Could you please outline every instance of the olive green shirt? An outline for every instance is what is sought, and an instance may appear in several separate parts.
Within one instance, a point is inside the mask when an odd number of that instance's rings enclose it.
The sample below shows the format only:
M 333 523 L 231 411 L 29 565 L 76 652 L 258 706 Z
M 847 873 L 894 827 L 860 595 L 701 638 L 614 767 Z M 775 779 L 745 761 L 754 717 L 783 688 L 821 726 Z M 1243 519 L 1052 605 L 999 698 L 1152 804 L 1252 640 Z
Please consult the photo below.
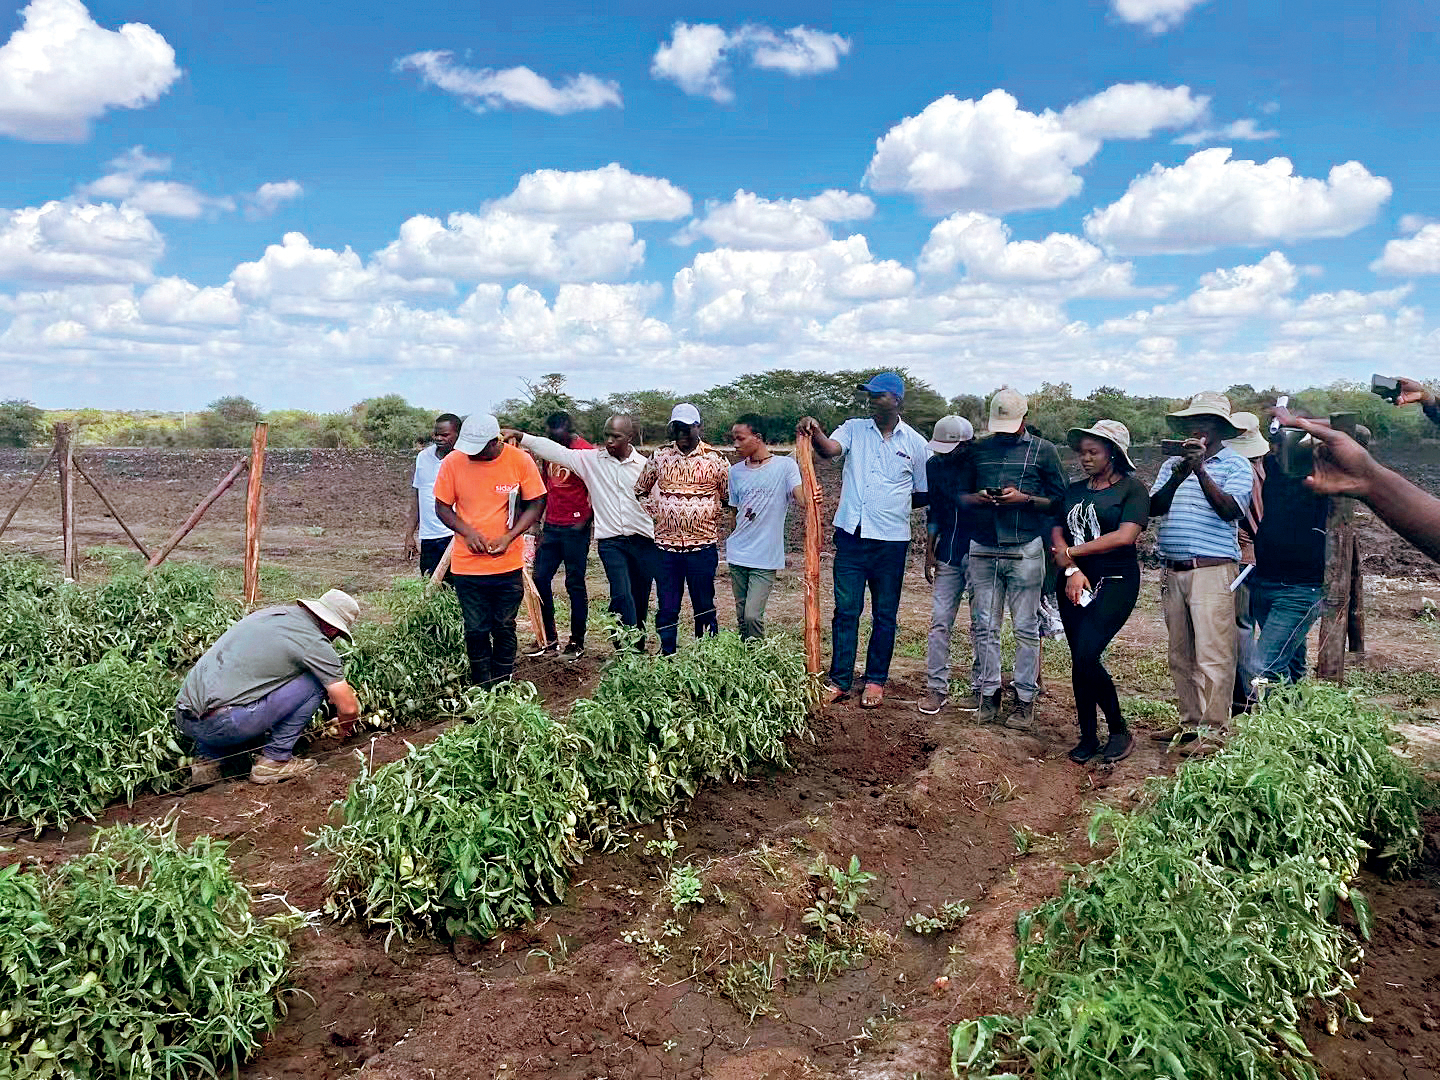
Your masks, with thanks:
M 297 604 L 259 610 L 234 623 L 206 652 L 186 676 L 176 703 L 198 717 L 223 706 L 251 704 L 297 677 L 309 673 L 325 688 L 343 680 L 343 668 L 339 655 L 309 612 Z

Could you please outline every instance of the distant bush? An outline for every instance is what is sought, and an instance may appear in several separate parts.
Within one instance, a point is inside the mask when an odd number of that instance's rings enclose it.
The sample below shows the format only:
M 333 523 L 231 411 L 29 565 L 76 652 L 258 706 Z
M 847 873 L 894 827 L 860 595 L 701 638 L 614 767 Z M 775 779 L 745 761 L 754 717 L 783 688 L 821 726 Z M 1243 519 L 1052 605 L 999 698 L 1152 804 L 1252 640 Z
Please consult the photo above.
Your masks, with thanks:
M 39 441 L 45 433 L 44 412 L 27 400 L 12 399 L 0 402 L 0 446 L 15 447 L 27 447 Z

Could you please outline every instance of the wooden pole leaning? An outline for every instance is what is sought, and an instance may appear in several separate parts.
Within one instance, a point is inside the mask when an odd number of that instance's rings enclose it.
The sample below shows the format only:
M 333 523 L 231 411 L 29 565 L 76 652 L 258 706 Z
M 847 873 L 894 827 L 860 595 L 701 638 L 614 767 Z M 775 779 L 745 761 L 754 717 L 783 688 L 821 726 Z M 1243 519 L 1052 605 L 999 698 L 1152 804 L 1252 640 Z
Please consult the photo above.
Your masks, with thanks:
M 821 653 L 820 592 L 821 529 L 820 490 L 814 464 L 813 446 L 809 435 L 797 435 L 795 457 L 801 475 L 805 498 L 804 513 L 804 638 L 808 671 L 813 675 L 823 672 Z
M 74 450 L 71 426 L 65 423 L 55 423 L 54 428 L 56 457 L 59 469 L 61 527 L 62 535 L 62 566 L 64 577 L 72 581 L 78 579 L 78 556 L 75 533 L 74 474 Z
M 3 535 L 21 506 L 55 459 L 56 453 L 53 445 L 50 451 L 42 465 L 32 477 L 0 525 L 0 535 Z
M 249 466 L 248 458 L 241 458 L 230 471 L 194 510 L 186 520 L 156 553 L 147 561 L 147 569 L 152 569 L 160 565 L 198 523 L 209 508 L 234 482 Z
M 116 509 L 103 491 L 97 484 L 85 471 L 77 458 L 74 462 L 74 468 L 100 500 L 112 517 L 144 558 L 149 559 L 149 553 L 123 520 Z
M 244 601 L 247 606 L 257 603 L 259 590 L 259 561 L 262 506 L 262 481 L 269 424 L 257 421 L 253 432 L 247 484 L 244 547 Z
M 456 539 L 453 535 L 440 560 L 425 586 L 425 592 L 429 594 L 440 587 L 450 569 Z

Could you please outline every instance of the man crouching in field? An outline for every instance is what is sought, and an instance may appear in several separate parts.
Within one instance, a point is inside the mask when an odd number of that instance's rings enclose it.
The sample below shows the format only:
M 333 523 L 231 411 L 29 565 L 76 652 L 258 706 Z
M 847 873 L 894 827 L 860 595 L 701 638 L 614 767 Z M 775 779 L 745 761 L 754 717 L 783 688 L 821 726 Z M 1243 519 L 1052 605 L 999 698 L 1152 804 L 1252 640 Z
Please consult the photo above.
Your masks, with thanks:
M 321 703 L 327 698 L 336 710 L 342 734 L 349 735 L 359 715 L 358 698 L 344 678 L 342 663 L 331 642 L 340 634 L 348 638 L 360 611 L 355 600 L 343 591 L 332 589 L 319 598 L 253 612 L 230 627 L 198 661 L 184 680 L 175 709 L 176 727 L 196 742 L 196 755 L 191 767 L 191 787 L 213 784 L 221 778 L 220 759 L 233 748 L 254 742 L 268 733 L 268 741 L 254 763 L 248 779 L 257 784 L 271 784 L 307 774 L 315 767 L 315 760 L 293 757 L 294 745 Z

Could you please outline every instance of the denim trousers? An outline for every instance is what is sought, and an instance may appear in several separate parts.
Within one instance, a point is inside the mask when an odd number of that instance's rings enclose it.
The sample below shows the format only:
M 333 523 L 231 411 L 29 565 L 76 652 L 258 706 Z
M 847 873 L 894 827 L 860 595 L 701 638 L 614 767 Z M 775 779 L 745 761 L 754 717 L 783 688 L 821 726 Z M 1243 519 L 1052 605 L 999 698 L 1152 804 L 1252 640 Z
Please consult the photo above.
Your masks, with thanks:
M 715 577 L 718 566 L 718 550 L 715 544 L 696 549 L 683 551 L 658 550 L 657 599 L 657 630 L 663 655 L 673 654 L 677 649 L 680 613 L 684 593 L 688 591 L 692 608 L 694 631 L 697 639 L 706 633 L 718 634 L 718 621 L 715 605 Z
M 219 759 L 229 750 L 255 741 L 268 732 L 268 740 L 263 750 L 264 756 L 280 763 L 293 757 L 294 746 L 326 696 L 325 690 L 314 676 L 307 673 L 296 677 L 254 702 L 244 705 L 221 706 L 201 718 L 177 708 L 175 718 L 177 728 L 195 741 L 197 754 L 204 758 Z
M 927 642 L 927 689 L 943 696 L 948 695 L 950 684 L 950 656 L 953 627 L 966 587 L 968 558 L 962 555 L 960 565 L 938 562 L 933 588 L 932 609 Z M 978 654 L 974 655 L 970 690 L 977 689 L 979 675 Z M 972 654 L 974 644 L 972 632 Z
M 1017 646 L 1014 664 L 1014 684 L 1019 700 L 1032 701 L 1037 693 L 1040 664 L 1039 606 L 1045 578 L 1046 562 L 1043 540 L 1037 537 L 1023 545 L 990 546 L 971 541 L 968 569 L 971 584 L 972 626 L 981 693 L 989 696 L 1001 688 L 1002 660 L 1001 631 L 1007 606 L 1011 614 Z
M 588 611 L 588 596 L 585 577 L 592 530 L 590 523 L 582 525 L 545 525 L 532 567 L 532 575 L 541 604 L 542 620 L 546 642 L 558 642 L 553 585 L 554 576 L 562 563 L 565 569 L 564 585 L 570 606 L 570 642 L 583 647 L 586 634 Z
M 657 572 L 657 549 L 652 538 L 636 534 L 599 539 L 597 543 L 597 552 L 607 577 L 610 593 L 609 611 L 617 616 L 624 627 L 643 628 L 649 611 L 651 587 Z
M 860 621 L 868 588 L 871 602 L 872 623 L 863 678 L 864 683 L 884 686 L 887 680 L 895 644 L 898 611 L 909 542 L 861 538 L 837 528 L 834 533 L 835 555 L 833 570 L 834 610 L 832 621 L 832 662 L 828 678 L 838 689 L 848 693 L 853 685 Z
M 522 571 L 514 571 L 488 575 L 455 575 L 453 583 L 461 607 L 465 629 L 465 640 L 472 684 L 487 687 L 509 679 L 513 673 L 518 644 L 516 617 L 524 595 Z
M 1243 709 L 1251 699 L 1251 681 L 1256 673 L 1257 626 L 1253 616 L 1249 587 L 1249 583 L 1253 578 L 1253 569 L 1245 580 L 1234 588 L 1236 640 L 1236 676 L 1231 706 Z
M 777 570 L 750 568 L 731 564 L 728 568 L 736 605 L 737 623 L 742 640 L 764 637 L 764 621 L 766 606 L 776 578 Z
M 1254 674 L 1271 682 L 1297 682 L 1304 678 L 1306 671 L 1306 635 L 1323 611 L 1325 593 L 1322 585 L 1286 584 L 1259 578 L 1254 573 L 1249 580 L 1251 613 L 1261 632 L 1255 649 Z

